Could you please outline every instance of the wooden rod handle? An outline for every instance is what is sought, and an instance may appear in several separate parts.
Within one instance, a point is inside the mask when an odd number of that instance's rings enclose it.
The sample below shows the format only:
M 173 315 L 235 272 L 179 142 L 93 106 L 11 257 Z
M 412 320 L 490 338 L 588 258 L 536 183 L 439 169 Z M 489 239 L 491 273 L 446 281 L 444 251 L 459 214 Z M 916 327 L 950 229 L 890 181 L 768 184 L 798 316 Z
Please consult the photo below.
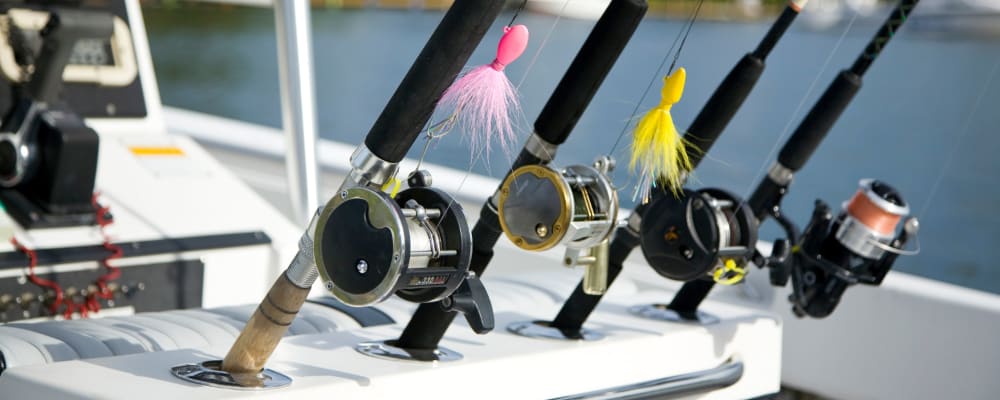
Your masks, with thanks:
M 276 281 L 250 319 L 226 356 L 222 364 L 222 370 L 231 373 L 256 373 L 261 371 L 302 306 L 310 290 L 295 286 L 284 272 Z

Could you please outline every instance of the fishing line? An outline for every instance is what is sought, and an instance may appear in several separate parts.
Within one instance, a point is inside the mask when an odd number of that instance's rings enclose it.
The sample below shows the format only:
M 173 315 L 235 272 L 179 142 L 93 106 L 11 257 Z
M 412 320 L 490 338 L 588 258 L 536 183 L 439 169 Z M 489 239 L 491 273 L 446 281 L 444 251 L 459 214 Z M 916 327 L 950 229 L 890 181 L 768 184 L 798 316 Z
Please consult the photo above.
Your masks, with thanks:
M 533 67 L 535 63 L 538 59 L 541 53 L 561 19 L 567 7 L 572 0 L 565 0 L 553 23 L 543 39 L 539 47 L 530 60 L 522 77 L 519 81 L 516 87 L 519 89 L 526 80 L 528 73 Z
M 553 32 L 560 21 L 567 7 L 571 0 L 565 0 L 560 10 L 543 39 L 540 43 L 539 47 L 533 55 L 515 89 L 519 89 L 529 75 L 541 53 L 549 41 Z M 464 186 L 481 156 L 482 152 L 478 154 L 470 154 L 470 161 L 467 169 L 455 191 L 459 193 Z M 455 119 L 457 114 L 452 114 L 449 118 L 432 126 L 431 128 L 444 124 L 442 127 L 443 133 L 440 133 L 436 138 L 445 137 L 454 126 Z M 525 6 L 528 0 L 525 0 L 516 11 L 510 22 L 507 26 L 511 26 Z M 429 131 L 428 141 L 421 156 L 421 162 L 427 153 L 427 149 L 432 139 Z M 513 154 L 505 153 L 508 165 L 512 166 L 514 162 Z M 486 172 L 489 177 L 496 178 L 488 166 L 488 154 L 486 158 L 487 165 Z M 446 214 L 456 199 L 452 198 L 452 201 L 447 205 L 442 214 Z M 543 149 L 551 159 L 553 155 L 547 149 Z
M 458 117 L 460 110 L 455 110 L 448 117 L 441 121 L 434 123 L 428 122 L 427 126 L 424 130 L 426 133 L 426 141 L 422 151 L 415 170 L 419 170 L 433 140 L 441 138 L 448 135 L 454 127 Z M 519 89 L 532 69 L 538 57 L 548 42 L 552 33 L 559 22 L 570 0 L 565 0 L 560 11 L 525 70 L 523 75 L 515 89 Z M 524 0 L 521 4 L 515 11 L 510 21 L 506 26 L 511 27 L 516 20 L 520 13 L 526 6 L 528 0 Z M 478 157 L 481 153 L 471 155 L 470 164 L 467 174 L 471 173 Z M 508 162 L 513 163 L 512 155 L 507 154 Z M 487 167 L 487 172 L 492 178 L 492 174 Z
M 828 67 L 859 15 L 859 13 L 855 12 L 833 48 L 829 53 L 821 68 L 817 73 L 786 124 L 772 146 L 766 157 L 754 176 L 750 181 L 750 186 L 743 193 L 742 199 L 737 209 L 745 204 L 756 184 L 761 178 L 767 169 L 769 164 L 778 148 L 789 133 L 793 124 L 797 119 L 804 106 L 819 82 L 820 79 Z
M 631 113 L 630 117 L 626 120 L 622 130 L 616 139 L 609 153 L 613 154 L 622 139 L 628 131 L 631 124 L 635 119 L 642 104 L 651 89 L 661 76 L 660 72 L 666 64 L 679 41 L 680 45 L 667 72 L 669 74 L 673 69 L 688 35 L 696 19 L 704 0 L 699 0 L 694 11 L 673 41 L 671 45 L 658 66 L 654 75 Z
M 528 0 L 524 0 L 521 4 L 515 11 L 510 21 L 506 26 L 513 26 L 513 24 L 519 15 L 521 11 L 525 8 L 526 5 Z
M 922 207 L 918 217 L 921 221 L 933 200 L 946 173 L 951 167 L 953 161 L 958 149 L 965 139 L 970 129 L 973 116 L 977 113 L 983 99 L 990 88 L 997 72 L 1000 68 L 1000 57 L 994 64 L 987 80 L 980 90 L 974 103 L 964 121 L 962 129 L 957 140 L 953 141 L 949 154 L 944 164 L 934 182 L 932 186 L 927 199 Z

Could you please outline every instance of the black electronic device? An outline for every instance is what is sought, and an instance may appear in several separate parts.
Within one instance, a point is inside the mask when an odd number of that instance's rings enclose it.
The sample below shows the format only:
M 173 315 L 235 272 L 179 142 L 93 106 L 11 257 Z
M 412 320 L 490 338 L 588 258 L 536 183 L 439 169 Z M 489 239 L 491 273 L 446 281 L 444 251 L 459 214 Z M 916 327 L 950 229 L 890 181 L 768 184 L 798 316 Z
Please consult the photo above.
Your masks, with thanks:
M 25 81 L 16 85 L 17 99 L 0 124 L 0 195 L 8 213 L 24 228 L 49 227 L 94 224 L 96 215 L 92 204 L 98 157 L 99 137 L 61 98 L 65 69 L 76 52 L 77 43 L 88 40 L 108 40 L 114 31 L 114 18 L 110 13 L 64 9 L 53 9 L 48 14 L 47 22 L 38 33 L 41 43 L 36 52 L 31 46 L 21 46 L 16 53 L 22 59 L 31 59 L 31 72 Z M 13 23 L 7 20 L 8 29 Z

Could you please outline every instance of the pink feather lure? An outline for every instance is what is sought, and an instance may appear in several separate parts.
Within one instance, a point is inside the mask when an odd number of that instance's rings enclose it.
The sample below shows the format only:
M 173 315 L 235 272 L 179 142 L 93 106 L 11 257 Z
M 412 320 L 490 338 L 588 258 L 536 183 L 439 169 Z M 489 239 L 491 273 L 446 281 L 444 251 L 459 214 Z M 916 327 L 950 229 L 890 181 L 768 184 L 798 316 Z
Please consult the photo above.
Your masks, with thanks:
M 527 28 L 522 24 L 504 28 L 504 34 L 499 41 L 497 55 L 492 63 L 477 67 L 461 76 L 446 90 L 438 104 L 442 109 L 449 111 L 450 119 L 456 119 L 469 138 L 474 155 L 480 155 L 484 150 L 489 153 L 491 138 L 495 135 L 502 148 L 506 151 L 515 138 L 513 119 L 521 110 L 516 90 L 503 71 L 505 67 L 518 58 L 525 50 L 529 36 Z

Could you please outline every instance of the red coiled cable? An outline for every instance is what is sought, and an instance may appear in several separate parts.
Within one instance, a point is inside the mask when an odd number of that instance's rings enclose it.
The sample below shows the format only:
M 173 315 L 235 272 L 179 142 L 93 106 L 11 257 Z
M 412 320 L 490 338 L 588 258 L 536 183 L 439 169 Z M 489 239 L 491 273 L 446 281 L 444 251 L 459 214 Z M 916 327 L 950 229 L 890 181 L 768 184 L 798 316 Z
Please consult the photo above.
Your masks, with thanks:
M 123 250 L 117 245 L 111 242 L 110 238 L 106 231 L 106 227 L 113 223 L 113 219 L 109 218 L 110 212 L 110 207 L 101 205 L 97 200 L 100 193 L 96 191 L 92 197 L 92 204 L 96 213 L 96 221 L 99 227 L 103 241 L 102 246 L 110 252 L 111 254 L 99 262 L 108 271 L 94 281 L 97 291 L 88 295 L 86 304 L 89 311 L 98 312 L 100 309 L 100 304 L 97 298 L 108 300 L 113 299 L 113 294 L 106 284 L 119 278 L 121 274 L 120 269 L 111 265 L 109 261 L 123 257 Z
M 55 296 L 48 306 L 49 313 L 57 314 L 61 306 L 66 306 L 62 313 L 65 319 L 71 319 L 74 313 L 79 313 L 81 318 L 88 318 L 90 312 L 99 312 L 101 307 L 98 299 L 109 300 L 113 298 L 113 294 L 106 284 L 119 278 L 121 274 L 120 269 L 111 265 L 108 261 L 123 257 L 123 250 L 112 242 L 105 228 L 114 222 L 109 216 L 110 207 L 100 205 L 97 199 L 99 193 L 95 193 L 91 199 L 96 213 L 96 220 L 103 241 L 102 246 L 111 253 L 99 263 L 108 271 L 95 280 L 96 291 L 88 294 L 83 303 L 77 303 L 73 299 L 67 298 L 61 286 L 53 281 L 36 276 L 35 269 L 37 262 L 37 253 L 33 250 L 26 247 L 13 236 L 11 242 L 17 250 L 26 254 L 29 259 L 29 265 L 28 280 L 39 287 L 51 290 Z
M 34 284 L 45 289 L 51 289 L 54 293 L 54 299 L 48 306 L 50 313 L 56 314 L 60 306 L 64 304 L 64 294 L 62 288 L 55 282 L 39 277 L 35 273 L 35 268 L 37 265 L 37 255 L 35 251 L 28 248 L 22 244 L 13 236 L 11 242 L 17 250 L 26 254 L 29 258 L 28 275 L 27 279 Z

